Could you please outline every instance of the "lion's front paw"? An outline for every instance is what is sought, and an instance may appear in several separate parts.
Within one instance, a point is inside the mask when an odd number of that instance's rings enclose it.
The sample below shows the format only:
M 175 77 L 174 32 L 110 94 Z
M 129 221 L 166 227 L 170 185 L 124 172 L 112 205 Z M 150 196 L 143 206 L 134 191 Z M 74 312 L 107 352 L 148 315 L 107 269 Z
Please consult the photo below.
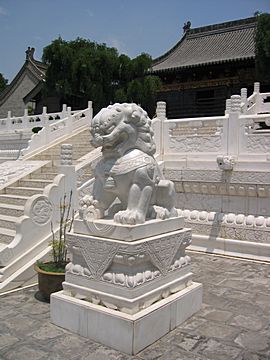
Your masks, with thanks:
M 126 224 L 133 225 L 140 224 L 145 222 L 145 217 L 143 213 L 137 210 L 126 210 L 122 211 L 117 212 L 114 217 L 115 222 L 122 224 Z

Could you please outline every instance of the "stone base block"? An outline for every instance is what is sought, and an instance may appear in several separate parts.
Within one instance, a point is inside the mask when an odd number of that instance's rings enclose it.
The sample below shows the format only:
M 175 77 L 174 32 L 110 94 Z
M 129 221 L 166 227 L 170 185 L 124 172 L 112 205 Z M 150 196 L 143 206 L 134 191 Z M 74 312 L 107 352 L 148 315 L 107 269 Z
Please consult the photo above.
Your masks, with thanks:
M 202 300 L 202 285 L 198 283 L 192 283 L 190 286 L 164 299 L 133 315 L 127 314 L 65 295 L 62 291 L 51 295 L 51 319 L 53 323 L 70 331 L 128 354 L 136 354 L 178 326 L 201 308 Z
M 90 222 L 86 222 L 80 219 L 75 219 L 73 228 L 74 233 L 102 237 L 123 241 L 130 242 L 146 238 L 150 236 L 156 236 L 161 234 L 178 230 L 184 228 L 184 217 L 175 217 L 164 220 L 158 219 L 153 219 L 141 224 L 134 225 L 120 224 L 115 223 L 113 220 L 105 219 L 100 219 L 94 220 Z

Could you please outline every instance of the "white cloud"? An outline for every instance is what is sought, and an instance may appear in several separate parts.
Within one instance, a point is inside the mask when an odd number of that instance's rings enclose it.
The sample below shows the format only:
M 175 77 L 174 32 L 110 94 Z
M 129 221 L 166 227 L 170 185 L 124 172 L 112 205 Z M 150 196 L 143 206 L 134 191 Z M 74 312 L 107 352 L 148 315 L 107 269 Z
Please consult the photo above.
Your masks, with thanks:
M 109 38 L 108 45 L 117 49 L 120 54 L 122 53 L 126 53 L 126 51 L 125 44 L 121 41 L 115 38 L 111 38 L 110 40 Z
M 6 10 L 2 7 L 0 5 L 0 15 L 4 15 L 3 16 L 7 15 L 7 14 Z
M 94 15 L 94 14 L 91 10 L 87 9 L 86 11 L 89 17 L 93 17 Z

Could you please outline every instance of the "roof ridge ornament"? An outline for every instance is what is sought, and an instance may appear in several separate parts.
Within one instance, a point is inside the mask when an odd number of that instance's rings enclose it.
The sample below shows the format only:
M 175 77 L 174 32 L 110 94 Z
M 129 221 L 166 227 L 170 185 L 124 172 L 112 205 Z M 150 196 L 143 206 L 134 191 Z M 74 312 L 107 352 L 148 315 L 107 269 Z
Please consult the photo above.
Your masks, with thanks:
M 186 21 L 188 22 L 184 23 L 183 30 L 184 33 L 188 32 L 190 30 L 191 26 L 191 22 L 190 21 Z
M 26 60 L 34 60 L 34 56 L 35 48 L 27 47 L 29 48 L 25 51 L 26 55 Z

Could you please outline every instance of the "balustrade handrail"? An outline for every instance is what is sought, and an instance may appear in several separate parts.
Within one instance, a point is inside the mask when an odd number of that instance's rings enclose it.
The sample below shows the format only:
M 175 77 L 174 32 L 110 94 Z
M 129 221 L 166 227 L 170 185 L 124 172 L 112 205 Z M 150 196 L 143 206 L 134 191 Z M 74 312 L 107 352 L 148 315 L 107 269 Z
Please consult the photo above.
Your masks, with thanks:
M 51 124 L 47 120 L 46 124 L 41 131 L 36 134 L 33 134 L 31 138 L 28 143 L 28 147 L 22 150 L 21 155 L 24 156 L 32 154 L 46 146 L 51 144 L 59 139 L 64 136 L 70 135 L 72 131 L 78 129 L 79 126 L 83 126 L 87 124 L 92 117 L 92 103 L 90 100 L 86 109 L 75 112 L 72 115 L 71 108 L 67 108 L 66 117 L 55 122 Z
M 223 115 L 219 116 L 211 117 L 206 117 L 188 118 L 172 119 L 168 119 L 164 120 L 165 123 L 182 122 L 192 122 L 209 121 L 213 121 L 213 122 L 226 119 L 229 116 L 227 115 Z

